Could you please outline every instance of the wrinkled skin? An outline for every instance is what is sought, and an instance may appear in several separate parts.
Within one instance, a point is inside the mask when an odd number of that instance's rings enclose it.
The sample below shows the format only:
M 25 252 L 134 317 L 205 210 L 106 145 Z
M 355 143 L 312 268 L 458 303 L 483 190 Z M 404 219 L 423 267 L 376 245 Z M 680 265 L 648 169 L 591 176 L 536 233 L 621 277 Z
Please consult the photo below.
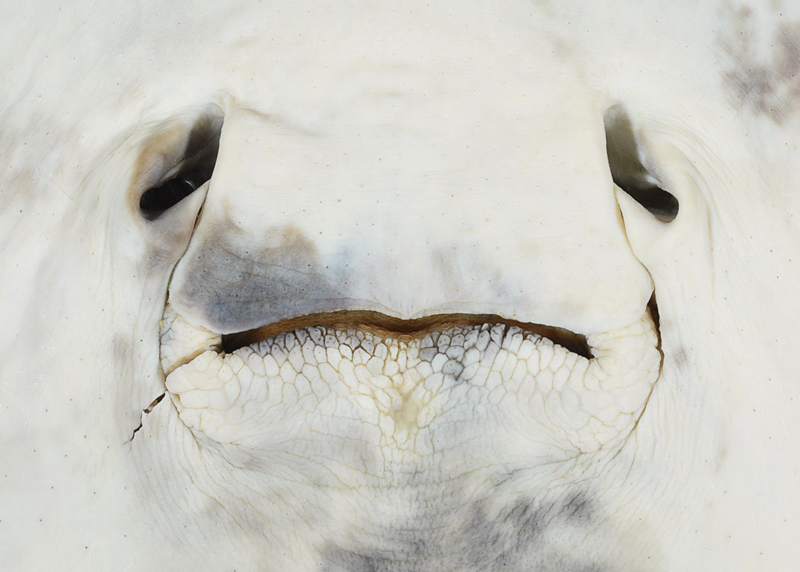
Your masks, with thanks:
M 0 568 L 10 570 L 368 570 L 791 570 L 800 557 L 798 354 L 792 344 L 799 311 L 800 8 L 776 1 L 753 9 L 726 2 L 672 3 L 607 1 L 598 3 L 507 2 L 368 5 L 345 3 L 134 5 L 123 3 L 6 6 L 3 24 L 0 163 L 0 439 Z M 468 326 L 434 335 L 452 363 L 422 356 L 428 341 L 369 331 L 364 360 L 401 343 L 419 348 L 420 365 L 412 367 L 387 350 L 381 371 L 422 376 L 427 398 L 369 371 L 348 386 L 346 336 L 324 343 L 315 331 L 222 354 L 218 337 L 311 313 L 369 310 L 405 320 L 441 314 L 491 314 L 506 320 L 563 328 L 587 337 L 591 361 L 509 328 L 467 358 Z M 194 125 L 209 118 L 223 122 L 216 165 L 208 183 L 152 221 L 141 216 L 140 197 L 180 162 Z M 661 222 L 613 183 L 606 148 L 609 109 L 625 115 L 643 167 L 680 201 L 677 219 Z M 476 380 L 501 347 L 528 367 Z M 223 383 L 223 365 L 239 367 L 235 385 Z M 563 364 L 544 374 L 544 355 Z M 659 321 L 646 308 L 654 292 Z

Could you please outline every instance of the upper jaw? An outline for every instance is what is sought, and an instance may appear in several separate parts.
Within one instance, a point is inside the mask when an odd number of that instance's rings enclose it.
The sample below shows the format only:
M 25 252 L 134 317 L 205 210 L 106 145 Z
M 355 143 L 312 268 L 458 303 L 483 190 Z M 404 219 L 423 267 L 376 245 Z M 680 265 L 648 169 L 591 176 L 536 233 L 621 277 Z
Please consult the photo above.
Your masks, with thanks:
M 632 254 L 619 218 L 606 156 L 601 115 L 579 127 L 551 116 L 528 118 L 530 129 L 554 130 L 561 142 L 512 137 L 495 142 L 480 156 L 473 150 L 481 141 L 457 137 L 446 120 L 406 149 L 380 126 L 365 126 L 355 134 L 347 125 L 318 130 L 313 136 L 281 123 L 280 114 L 269 116 L 232 104 L 226 108 L 218 155 L 202 215 L 187 250 L 175 268 L 170 285 L 170 301 L 187 320 L 228 335 L 303 315 L 341 311 L 373 311 L 404 319 L 454 313 L 494 314 L 524 322 L 554 324 L 588 334 L 620 327 L 637 320 L 652 291 L 651 277 Z M 552 146 L 568 145 L 570 153 L 554 163 Z M 447 154 L 419 153 L 432 145 Z

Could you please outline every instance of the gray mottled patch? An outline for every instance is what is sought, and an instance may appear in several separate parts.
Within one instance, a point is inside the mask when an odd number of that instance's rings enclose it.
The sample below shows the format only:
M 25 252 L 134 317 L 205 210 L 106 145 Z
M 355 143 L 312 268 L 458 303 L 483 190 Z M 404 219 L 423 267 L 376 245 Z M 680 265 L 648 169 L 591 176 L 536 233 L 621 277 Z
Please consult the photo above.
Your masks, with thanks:
M 753 11 L 750 7 L 741 7 L 726 18 L 730 25 L 722 29 L 717 39 L 729 58 L 729 64 L 723 75 L 724 81 L 739 107 L 769 118 L 779 125 L 800 108 L 800 31 L 800 21 L 784 22 L 780 15 L 767 27 L 771 32 L 759 31 Z M 771 33 L 772 37 L 768 49 L 759 47 L 760 34 Z
M 358 572 L 398 572 L 408 570 L 417 570 L 424 566 L 428 556 L 425 551 L 423 543 L 414 543 L 409 546 L 410 551 L 393 553 L 382 551 L 358 550 L 343 549 L 338 547 L 330 546 L 323 552 L 324 563 L 320 570 L 327 572 L 339 571 Z
M 359 301 L 349 300 L 343 293 L 347 286 L 347 268 L 330 269 L 322 266 L 313 243 L 291 225 L 270 230 L 270 240 L 276 246 L 249 250 L 244 244 L 257 242 L 248 237 L 240 243 L 236 241 L 239 230 L 231 223 L 219 231 L 209 233 L 203 243 L 181 262 L 184 274 L 177 288 L 173 290 L 172 296 L 186 306 L 194 308 L 204 315 L 208 324 L 220 332 L 232 332 L 250 329 L 268 323 L 310 313 L 346 309 L 357 306 Z
M 544 503 L 528 498 L 519 498 L 498 509 L 489 499 L 473 501 L 448 512 L 420 512 L 416 523 L 377 533 L 373 528 L 360 545 L 351 542 L 347 547 L 330 543 L 322 550 L 320 572 L 348 571 L 371 572 L 432 571 L 456 570 L 465 572 L 494 570 L 554 572 L 558 571 L 599 572 L 610 569 L 577 543 L 574 550 L 566 551 L 555 544 L 552 538 L 559 535 L 578 533 L 577 538 L 589 533 L 589 524 L 593 522 L 595 509 L 586 491 L 573 491 L 556 502 Z

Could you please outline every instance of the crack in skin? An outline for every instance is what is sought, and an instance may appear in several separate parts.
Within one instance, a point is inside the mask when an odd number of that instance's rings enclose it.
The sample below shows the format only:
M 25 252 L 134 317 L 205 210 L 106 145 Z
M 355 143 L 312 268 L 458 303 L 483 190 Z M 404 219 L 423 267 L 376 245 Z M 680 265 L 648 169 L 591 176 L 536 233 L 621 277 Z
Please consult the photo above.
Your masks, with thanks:
M 185 255 L 188 249 L 195 232 L 201 220 L 207 195 L 205 196 L 199 207 L 194 220 L 192 228 L 192 233 L 187 241 L 184 249 L 171 268 L 164 297 L 162 315 L 164 314 L 168 305 L 168 294 L 178 263 Z M 158 369 L 162 374 L 161 383 L 164 391 L 153 400 L 142 412 L 138 426 L 133 430 L 130 438 L 125 444 L 131 444 L 137 433 L 142 428 L 144 416 L 147 415 L 161 402 L 168 392 L 166 388 L 166 376 L 171 372 L 166 372 L 161 368 L 160 353 L 161 344 L 159 341 L 159 364 Z
M 155 407 L 160 403 L 167 394 L 166 388 L 165 391 L 155 398 L 142 412 L 141 416 L 141 420 L 139 424 L 133 431 L 130 438 L 126 443 L 129 444 L 133 441 L 138 431 L 142 428 L 144 416 L 150 414 Z

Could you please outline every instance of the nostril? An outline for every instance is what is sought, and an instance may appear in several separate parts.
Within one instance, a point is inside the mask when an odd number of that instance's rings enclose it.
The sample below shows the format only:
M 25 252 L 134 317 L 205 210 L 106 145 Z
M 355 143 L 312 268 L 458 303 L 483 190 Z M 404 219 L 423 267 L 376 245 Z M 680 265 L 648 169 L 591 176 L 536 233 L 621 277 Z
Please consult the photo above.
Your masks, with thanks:
M 155 220 L 167 210 L 175 205 L 195 191 L 198 187 L 195 182 L 188 178 L 176 178 L 171 179 L 156 187 L 150 189 L 143 194 L 140 200 L 140 209 L 143 217 L 148 220 Z
M 670 222 L 678 216 L 679 202 L 674 195 L 662 188 L 661 183 L 641 162 L 641 155 L 630 118 L 623 107 L 616 105 L 608 109 L 604 115 L 607 155 L 610 169 L 614 183 L 662 222 Z
M 139 203 L 140 212 L 146 220 L 153 221 L 201 187 L 211 179 L 217 159 L 222 123 L 222 115 L 209 114 L 200 118 L 189 133 L 182 154 L 182 158 L 178 160 L 177 166 L 164 176 L 159 184 L 150 188 L 141 195 Z

